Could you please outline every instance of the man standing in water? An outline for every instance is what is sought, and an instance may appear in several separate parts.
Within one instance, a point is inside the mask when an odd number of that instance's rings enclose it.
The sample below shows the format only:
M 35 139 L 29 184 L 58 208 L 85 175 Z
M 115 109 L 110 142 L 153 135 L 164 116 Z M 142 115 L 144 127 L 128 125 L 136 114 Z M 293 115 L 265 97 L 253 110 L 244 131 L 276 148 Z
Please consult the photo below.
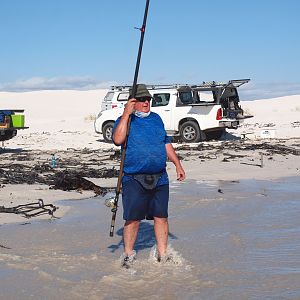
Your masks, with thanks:
M 113 131 L 113 140 L 116 145 L 123 145 L 125 141 L 128 122 L 130 115 L 132 115 L 124 165 L 124 174 L 122 180 L 122 199 L 124 212 L 123 217 L 125 221 L 123 236 L 124 244 L 124 252 L 122 266 L 129 268 L 135 259 L 136 254 L 134 247 L 138 232 L 140 221 L 146 218 L 149 220 L 154 219 L 154 229 L 157 246 L 157 260 L 162 261 L 168 259 L 167 255 L 168 235 L 169 230 L 168 219 L 169 182 L 166 170 L 166 164 L 167 158 L 175 164 L 177 175 L 177 180 L 181 181 L 185 179 L 185 172 L 175 152 L 170 139 L 166 134 L 163 123 L 159 115 L 150 111 L 151 95 L 144 84 L 138 84 L 135 98 L 130 97 L 126 105 L 122 116 L 117 119 Z

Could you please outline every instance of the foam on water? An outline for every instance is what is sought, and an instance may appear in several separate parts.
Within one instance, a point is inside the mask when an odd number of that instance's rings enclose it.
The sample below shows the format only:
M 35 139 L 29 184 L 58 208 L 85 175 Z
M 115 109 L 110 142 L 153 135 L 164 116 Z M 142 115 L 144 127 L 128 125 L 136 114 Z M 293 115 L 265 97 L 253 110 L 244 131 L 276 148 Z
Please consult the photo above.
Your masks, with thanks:
M 179 254 L 169 243 L 165 256 L 170 258 L 170 259 L 166 261 L 162 260 L 161 262 L 158 262 L 157 257 L 158 259 L 158 253 L 156 245 L 154 245 L 151 249 L 149 257 L 149 261 L 153 263 L 161 265 L 161 264 L 176 267 L 176 266 L 181 267 L 191 267 L 187 265 L 186 260 L 181 256 L 183 255 Z
M 130 268 L 125 268 L 121 267 L 124 256 L 123 253 L 120 258 L 114 263 L 114 268 L 120 268 L 120 272 L 113 273 L 113 277 L 116 278 L 117 273 L 121 274 L 123 273 L 133 275 L 142 275 L 150 276 L 157 273 L 161 272 L 161 268 L 169 269 L 173 269 L 173 272 L 182 272 L 183 270 L 188 271 L 192 269 L 192 265 L 188 263 L 186 259 L 183 258 L 181 254 L 177 251 L 169 244 L 165 255 L 170 259 L 158 262 L 157 258 L 158 256 L 157 247 L 155 244 L 150 250 L 149 257 L 147 258 L 137 256 L 136 259 Z M 114 280 L 109 276 L 104 276 L 101 280 Z

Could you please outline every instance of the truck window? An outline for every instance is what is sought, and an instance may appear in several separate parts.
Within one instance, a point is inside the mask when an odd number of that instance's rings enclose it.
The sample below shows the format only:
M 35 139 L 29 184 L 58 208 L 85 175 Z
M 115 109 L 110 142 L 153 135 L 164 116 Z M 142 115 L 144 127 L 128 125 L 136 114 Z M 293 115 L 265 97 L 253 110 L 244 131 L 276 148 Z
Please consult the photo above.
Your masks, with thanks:
M 190 92 L 179 92 L 178 95 L 179 93 L 179 98 L 182 104 L 192 104 L 194 103 L 194 99 L 192 93 L 193 92 L 188 91 Z
M 127 101 L 129 96 L 129 95 L 128 91 L 127 93 L 120 93 L 118 96 L 117 101 Z
M 238 93 L 236 88 L 226 88 L 222 95 L 222 96 L 220 99 L 220 104 L 221 104 L 223 108 L 232 110 L 239 109 L 240 109 L 239 102 L 239 98 Z
M 104 101 L 111 101 L 113 99 L 114 93 L 115 92 L 108 92 L 104 98 Z
M 237 89 L 235 88 L 226 88 L 222 95 L 221 99 L 225 99 L 229 97 L 239 98 L 238 97 Z
M 213 91 L 200 91 L 198 92 L 200 103 L 206 102 L 209 103 L 213 103 L 215 102 L 213 93 L 211 92 Z
M 153 107 L 165 106 L 168 105 L 170 98 L 170 94 L 168 93 L 161 93 L 157 94 L 153 94 L 152 104 L 152 108 Z
M 191 91 L 178 91 L 177 97 L 176 106 L 183 106 L 191 104 L 197 103 L 197 96 L 192 94 L 194 93 L 190 90 Z

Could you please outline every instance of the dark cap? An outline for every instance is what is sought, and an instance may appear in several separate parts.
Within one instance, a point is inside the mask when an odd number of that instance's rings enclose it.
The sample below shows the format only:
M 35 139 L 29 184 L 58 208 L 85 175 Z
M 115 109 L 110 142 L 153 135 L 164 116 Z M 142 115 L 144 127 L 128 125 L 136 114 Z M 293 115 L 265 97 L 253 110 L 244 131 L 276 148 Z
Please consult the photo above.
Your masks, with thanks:
M 152 98 L 152 96 L 149 92 L 145 84 L 137 84 L 137 88 L 135 98 L 148 97 Z M 129 90 L 129 94 L 131 98 L 132 95 L 132 86 Z

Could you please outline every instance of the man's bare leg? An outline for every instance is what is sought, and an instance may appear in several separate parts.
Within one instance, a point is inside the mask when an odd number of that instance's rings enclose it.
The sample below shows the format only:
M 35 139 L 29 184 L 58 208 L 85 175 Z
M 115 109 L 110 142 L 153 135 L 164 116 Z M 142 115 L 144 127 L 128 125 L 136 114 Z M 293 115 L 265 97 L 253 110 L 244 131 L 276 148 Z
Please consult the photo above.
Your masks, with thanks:
M 130 256 L 133 252 L 134 245 L 137 237 L 140 221 L 134 221 L 136 220 L 132 221 L 126 221 L 124 227 L 123 235 L 124 245 L 124 251 L 127 256 Z
M 164 255 L 166 253 L 168 242 L 168 235 L 169 231 L 168 220 L 167 218 L 162 218 L 154 217 L 154 228 L 157 245 L 157 248 L 158 254 L 160 257 Z

